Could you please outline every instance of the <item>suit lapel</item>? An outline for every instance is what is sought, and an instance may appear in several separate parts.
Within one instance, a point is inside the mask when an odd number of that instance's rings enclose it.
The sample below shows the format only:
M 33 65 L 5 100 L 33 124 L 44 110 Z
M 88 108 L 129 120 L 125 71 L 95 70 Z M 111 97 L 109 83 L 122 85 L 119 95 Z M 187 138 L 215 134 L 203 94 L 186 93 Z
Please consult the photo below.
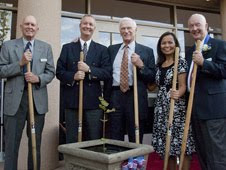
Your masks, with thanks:
M 119 50 L 122 44 L 123 43 L 119 44 L 114 48 L 113 47 L 111 58 L 111 63 L 113 66 L 114 61 Z
M 32 56 L 32 71 L 33 73 L 37 73 L 37 71 L 38 67 L 37 66 L 40 59 L 41 61 L 41 58 L 43 50 L 42 48 L 43 48 L 40 42 L 36 40 L 35 39 L 34 44 Z
M 21 59 L 24 51 L 24 46 L 22 38 L 21 38 L 17 40 L 16 39 L 15 48 L 15 52 L 19 60 Z
M 96 55 L 97 50 L 96 47 L 96 43 L 92 41 L 91 41 L 87 54 L 85 63 L 86 61 L 87 65 L 91 65 L 92 62 Z
M 211 49 L 213 50 L 209 49 L 211 50 L 205 51 L 202 52 L 204 59 L 211 58 L 213 58 L 211 57 L 215 55 L 212 55 L 212 52 L 215 50 Z M 212 49 L 212 44 L 211 46 L 212 42 L 212 38 L 211 37 L 207 43 L 208 47 L 211 47 Z
M 142 56 L 144 56 L 142 54 L 143 52 L 140 45 L 137 43 L 135 43 L 135 53 L 139 55 L 142 60 Z
M 80 41 L 74 42 L 74 45 L 71 47 L 73 48 L 72 51 L 73 51 L 72 53 L 73 55 L 72 54 L 73 58 L 75 58 L 75 61 L 80 61 L 80 53 L 82 50 L 81 49 L 81 45 Z

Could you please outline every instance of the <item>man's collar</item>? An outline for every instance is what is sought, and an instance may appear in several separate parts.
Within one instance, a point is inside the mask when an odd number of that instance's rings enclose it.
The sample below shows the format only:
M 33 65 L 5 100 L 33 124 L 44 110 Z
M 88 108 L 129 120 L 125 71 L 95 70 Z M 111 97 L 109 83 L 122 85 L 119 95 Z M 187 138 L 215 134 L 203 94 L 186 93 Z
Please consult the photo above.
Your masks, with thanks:
M 24 46 L 26 46 L 27 43 L 30 42 L 32 47 L 34 46 L 34 39 L 33 39 L 30 41 L 26 40 L 23 36 L 22 40 L 23 39 Z
M 208 42 L 209 38 L 208 32 L 201 42 L 200 46 L 201 44 L 201 47 Z M 196 46 L 196 41 L 195 44 Z
M 131 49 L 135 49 L 135 41 L 133 41 L 126 46 L 128 46 L 130 50 Z M 123 42 L 121 46 L 121 48 L 124 48 L 126 45 L 124 42 Z
M 79 41 L 80 39 L 81 46 L 83 46 L 85 42 L 86 42 L 88 46 L 89 46 L 92 40 L 90 39 L 87 41 L 85 41 L 80 38 Z

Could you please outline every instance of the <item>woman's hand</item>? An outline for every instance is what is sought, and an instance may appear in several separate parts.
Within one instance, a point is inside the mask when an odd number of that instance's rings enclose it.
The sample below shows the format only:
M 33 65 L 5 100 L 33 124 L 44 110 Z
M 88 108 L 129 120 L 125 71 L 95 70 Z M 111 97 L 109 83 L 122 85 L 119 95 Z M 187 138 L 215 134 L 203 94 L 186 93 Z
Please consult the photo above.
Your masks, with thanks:
M 180 96 L 179 90 L 176 90 L 170 89 L 170 97 L 175 100 L 178 100 Z

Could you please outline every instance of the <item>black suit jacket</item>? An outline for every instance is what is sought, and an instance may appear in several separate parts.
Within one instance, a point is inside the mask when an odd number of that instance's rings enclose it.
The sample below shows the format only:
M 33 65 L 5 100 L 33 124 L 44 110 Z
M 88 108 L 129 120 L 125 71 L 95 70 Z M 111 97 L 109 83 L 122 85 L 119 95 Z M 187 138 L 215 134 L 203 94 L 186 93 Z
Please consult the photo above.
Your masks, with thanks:
M 111 77 L 111 72 L 110 59 L 107 51 L 107 47 L 104 46 L 93 41 L 91 41 L 89 49 L 86 58 L 86 62 L 89 66 L 91 70 L 91 74 L 86 73 L 84 81 L 83 96 L 83 109 L 99 109 L 99 101 L 98 97 L 102 95 L 102 90 L 101 86 L 100 81 L 105 81 Z M 78 70 L 77 64 L 80 60 L 80 56 L 81 46 L 80 41 L 72 42 L 64 45 L 61 52 L 60 56 L 57 62 L 56 77 L 61 81 L 63 89 L 64 95 L 64 102 L 65 108 L 73 109 L 78 108 L 79 100 L 79 81 L 74 81 L 74 75 Z
M 155 61 L 153 51 L 152 49 L 143 45 L 136 43 L 135 46 L 135 53 L 139 54 L 141 59 L 144 63 L 144 67 L 141 71 L 141 69 L 137 69 L 137 79 L 138 93 L 139 113 L 145 114 L 143 115 L 139 115 L 144 118 L 148 112 L 148 108 L 147 89 L 147 83 L 152 82 L 150 83 L 154 82 L 155 78 Z M 112 68 L 116 56 L 122 44 L 115 44 L 117 45 L 112 45 L 108 47 L 108 51 L 110 56 L 111 64 Z M 107 84 L 105 91 L 105 97 L 109 102 L 110 100 L 112 88 L 113 77 L 111 77 L 110 81 L 104 84 Z
M 199 119 L 209 119 L 226 118 L 226 42 L 224 41 L 210 38 L 207 44 L 212 48 L 207 51 L 202 52 L 204 58 L 204 62 L 202 67 L 200 66 L 198 67 L 196 81 L 194 97 L 193 106 L 193 111 L 195 115 Z M 189 67 L 190 67 L 192 59 L 192 54 L 196 47 L 192 47 L 186 54 L 186 59 L 188 63 Z

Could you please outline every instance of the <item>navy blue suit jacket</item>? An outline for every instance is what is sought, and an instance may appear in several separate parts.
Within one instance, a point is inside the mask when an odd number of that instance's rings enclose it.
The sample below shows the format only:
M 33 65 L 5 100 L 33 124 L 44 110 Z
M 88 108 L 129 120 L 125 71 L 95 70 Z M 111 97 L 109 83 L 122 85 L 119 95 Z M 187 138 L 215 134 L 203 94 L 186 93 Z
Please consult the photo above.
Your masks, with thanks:
M 152 49 L 143 45 L 136 43 L 135 46 L 135 53 L 137 53 L 140 57 L 144 64 L 144 68 L 141 70 L 142 69 L 137 69 L 137 77 L 138 95 L 139 113 L 142 113 L 141 118 L 145 118 L 147 113 L 148 113 L 148 108 L 147 89 L 147 84 L 151 82 L 151 83 L 154 82 L 155 78 L 155 61 L 153 51 Z M 111 64 L 112 68 L 116 56 L 122 44 L 115 44 L 117 45 L 112 45 L 108 47 L 108 51 L 110 56 Z M 107 85 L 105 91 L 105 96 L 108 101 L 110 101 L 111 94 L 112 88 L 113 77 L 106 83 Z
M 102 95 L 102 90 L 101 86 L 100 81 L 105 81 L 111 77 L 111 72 L 110 59 L 107 51 L 107 47 L 104 46 L 93 41 L 91 41 L 88 52 L 86 58 L 86 62 L 89 66 L 91 70 L 91 74 L 86 73 L 84 81 L 83 96 L 83 109 L 99 109 L 99 101 L 98 97 Z M 64 97 L 64 102 L 65 108 L 72 109 L 78 108 L 79 102 L 79 81 L 74 81 L 74 75 L 78 70 L 77 64 L 80 60 L 80 56 L 81 46 L 80 41 L 72 42 L 64 45 L 61 52 L 60 56 L 57 62 L 56 77 L 60 80 L 63 87 Z
M 210 38 L 207 44 L 212 48 L 207 51 L 202 52 L 204 58 L 204 62 L 202 67 L 200 66 L 198 67 L 196 81 L 194 96 L 193 107 L 193 112 L 198 119 L 211 119 L 226 118 L 226 42 L 224 41 Z M 192 54 L 196 47 L 192 47 L 186 54 L 186 59 L 188 63 L 189 67 L 190 67 L 192 59 Z

